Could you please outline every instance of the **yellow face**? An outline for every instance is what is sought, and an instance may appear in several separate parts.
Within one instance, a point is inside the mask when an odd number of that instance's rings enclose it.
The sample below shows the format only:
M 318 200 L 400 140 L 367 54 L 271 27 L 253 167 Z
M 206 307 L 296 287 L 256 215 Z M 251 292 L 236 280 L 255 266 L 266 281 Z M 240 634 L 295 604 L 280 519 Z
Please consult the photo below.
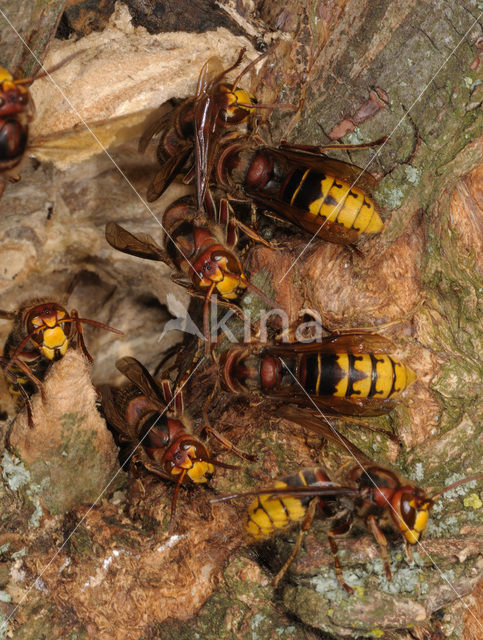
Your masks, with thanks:
M 29 100 L 28 89 L 21 84 L 16 82 L 10 73 L 4 68 L 0 66 L 0 116 L 14 116 L 24 111 Z
M 190 479 L 195 483 L 206 483 L 213 474 L 214 472 L 214 467 L 211 463 L 204 461 L 197 461 L 193 463 L 191 469 L 187 473 Z
M 216 286 L 217 290 L 222 297 L 226 299 L 234 299 L 238 297 L 240 288 L 244 289 L 246 286 L 243 280 L 243 274 L 240 276 L 235 276 L 231 274 L 226 273 L 223 280 Z
M 228 101 L 229 105 L 227 111 L 229 116 L 237 109 L 243 109 L 246 113 L 245 119 L 254 111 L 255 107 L 239 106 L 242 105 L 255 105 L 256 101 L 255 97 L 251 94 L 243 89 L 238 88 L 234 91 L 231 91 L 228 95 Z
M 199 281 L 199 287 L 205 289 L 216 283 L 216 290 L 224 299 L 234 299 L 238 297 L 240 288 L 246 288 L 245 277 L 241 270 L 241 266 L 238 260 L 232 254 L 219 252 L 215 255 L 211 256 L 209 262 L 206 262 L 201 272 L 202 276 Z
M 68 348 L 69 342 L 67 337 L 63 330 L 59 325 L 51 329 L 45 329 L 43 332 L 43 342 L 40 351 L 45 357 L 51 360 L 55 358 L 56 353 L 61 356 L 64 356 Z
M 50 360 L 60 356 L 64 356 L 69 346 L 70 324 L 63 324 L 63 321 L 70 318 L 68 314 L 61 306 L 54 303 L 47 303 L 34 308 L 29 313 L 27 319 L 27 330 L 31 337 L 32 341 L 38 348 L 41 354 Z
M 181 454 L 177 457 L 176 462 L 170 469 L 170 473 L 175 476 L 180 475 L 184 471 L 189 478 L 195 483 L 206 483 L 214 472 L 214 468 L 213 464 L 199 458 L 199 454 L 196 449 L 196 446 L 192 444 L 187 447 L 183 447 Z M 203 455 L 207 455 L 206 451 L 203 450 Z
M 12 88 L 15 86 L 13 81 L 13 77 L 12 76 L 6 68 L 0 67 L 0 84 L 7 83 L 8 87 L 6 88 Z
M 221 83 L 217 89 L 217 95 L 220 107 L 220 116 L 223 121 L 233 125 L 244 123 L 254 111 L 257 103 L 256 98 L 248 92 L 238 87 L 234 89 L 232 85 Z

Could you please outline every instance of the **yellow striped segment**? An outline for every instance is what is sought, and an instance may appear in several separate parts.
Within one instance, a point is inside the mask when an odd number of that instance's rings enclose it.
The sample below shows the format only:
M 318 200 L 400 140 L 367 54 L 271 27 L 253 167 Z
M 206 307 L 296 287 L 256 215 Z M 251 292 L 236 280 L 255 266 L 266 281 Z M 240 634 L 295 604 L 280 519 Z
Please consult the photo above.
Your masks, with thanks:
M 333 185 L 329 191 L 328 196 L 328 201 L 321 206 L 319 213 L 322 216 L 333 222 L 337 221 L 338 216 L 342 210 L 348 193 L 350 189 L 350 185 L 344 183 L 340 184 L 334 181 Z
M 337 363 L 344 373 L 343 377 L 337 385 L 335 393 L 333 395 L 337 397 L 345 397 L 348 388 L 349 376 L 349 357 L 347 353 L 341 353 L 337 355 Z
M 369 397 L 372 379 L 372 361 L 369 354 L 358 354 L 354 363 L 354 369 L 357 371 L 362 373 L 365 377 L 359 380 L 356 380 L 353 384 L 353 395 L 360 397 Z
M 320 211 L 322 206 L 334 183 L 334 178 L 330 176 L 326 176 L 325 178 L 320 181 L 320 189 L 321 197 L 317 199 L 310 203 L 309 207 L 309 211 L 315 216 L 320 215 Z M 304 179 L 307 175 L 307 171 L 304 175 Z M 293 204 L 294 197 L 290 203 Z
M 389 398 L 393 384 L 393 367 L 390 358 L 386 355 L 378 355 L 377 357 L 376 368 L 377 378 L 375 390 L 375 397 L 382 398 Z M 398 361 L 396 368 L 405 369 Z
M 362 197 L 361 207 L 356 218 L 353 223 L 352 227 L 361 233 L 377 233 L 381 231 L 383 227 L 383 222 L 378 213 L 376 212 L 372 203 L 366 200 L 363 193 L 359 191 Z M 359 190 L 353 189 L 354 192 Z
M 248 536 L 254 539 L 261 539 L 270 536 L 274 530 L 271 520 L 267 513 L 260 507 L 258 498 L 251 503 L 248 510 L 248 518 L 245 525 L 245 531 Z M 263 496 L 260 496 L 260 501 L 262 500 Z
M 360 233 L 379 233 L 383 227 L 383 222 L 376 210 L 371 200 L 367 198 L 365 193 L 356 187 L 351 187 L 349 183 L 337 182 L 332 176 L 326 176 L 320 182 L 320 197 L 312 201 L 309 206 L 309 211 L 315 216 L 321 216 L 333 222 L 338 222 L 348 229 L 353 229 Z M 309 172 L 307 169 L 293 195 L 290 203 L 292 206 Z
M 255 499 L 248 507 L 248 515 L 245 527 L 246 534 L 255 539 L 260 539 L 272 535 L 275 530 L 283 530 L 295 523 L 302 521 L 305 516 L 306 509 L 300 500 L 294 497 L 288 496 L 282 496 L 275 497 L 269 494 L 262 494 Z M 278 481 L 273 485 L 277 488 L 284 488 L 288 486 L 284 482 Z
M 405 390 L 409 386 L 416 380 L 416 374 L 408 367 L 399 361 L 395 361 L 395 371 L 396 377 L 394 385 L 394 393 L 399 393 Z
M 284 496 L 283 497 L 267 500 L 264 505 L 266 509 L 268 509 L 273 522 L 274 527 L 277 529 L 283 529 L 287 527 L 292 523 L 301 521 L 304 518 L 306 510 L 299 499 L 294 497 Z M 283 507 L 281 504 L 283 501 Z
M 383 227 L 383 221 L 372 204 L 366 200 L 365 202 L 370 206 L 363 206 L 358 217 L 354 223 L 354 227 L 360 228 L 361 232 L 368 233 L 378 233 L 382 231 Z
M 346 198 L 343 206 L 339 211 L 336 221 L 349 229 L 353 228 L 356 218 L 357 218 L 364 200 L 364 194 L 352 188 Z
M 393 366 L 388 355 L 377 355 L 376 371 L 377 376 L 375 397 L 383 398 L 384 399 L 396 393 L 400 393 L 406 389 L 417 377 L 412 370 L 398 360 L 393 359 L 395 379 L 393 379 Z
M 307 176 L 310 172 L 310 169 L 307 169 L 304 173 L 297 187 L 294 191 L 294 192 L 290 201 L 290 205 L 293 206 L 295 200 L 298 194 L 304 183 Z
M 319 391 L 322 373 L 322 368 L 321 355 L 322 354 L 318 353 L 317 358 L 317 377 L 315 393 L 318 395 Z M 306 484 L 305 480 L 302 475 L 303 480 L 305 485 Z
M 384 354 L 372 355 L 376 362 L 375 385 L 371 394 L 371 388 L 373 384 L 373 365 L 371 354 L 352 354 L 354 358 L 353 365 L 350 364 L 349 353 L 336 353 L 336 361 L 341 370 L 342 377 L 336 386 L 333 395 L 337 397 L 353 397 L 366 398 L 371 396 L 382 399 L 386 399 L 395 394 L 401 393 L 416 380 L 416 375 L 412 370 L 401 362 Z M 322 376 L 321 358 L 318 354 L 318 368 L 316 386 L 316 394 L 318 394 Z M 349 387 L 349 380 L 352 380 L 352 388 Z M 350 372 L 350 365 L 354 370 Z

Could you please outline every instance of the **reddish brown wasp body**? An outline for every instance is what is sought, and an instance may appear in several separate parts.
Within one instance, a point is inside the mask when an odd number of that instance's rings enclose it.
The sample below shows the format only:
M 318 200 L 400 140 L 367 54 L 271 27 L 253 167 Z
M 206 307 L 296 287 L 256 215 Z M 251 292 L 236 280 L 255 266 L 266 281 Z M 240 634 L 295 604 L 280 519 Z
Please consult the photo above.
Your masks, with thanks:
M 258 109 L 273 109 L 277 108 L 294 109 L 293 105 L 279 104 L 260 104 L 251 93 L 239 87 L 240 80 L 260 61 L 271 53 L 276 45 L 245 66 L 233 83 L 226 82 L 226 76 L 240 65 L 246 49 L 241 50 L 236 61 L 230 67 L 223 69 L 221 61 L 216 57 L 210 58 L 203 66 L 200 72 L 195 96 L 186 99 L 171 111 L 163 112 L 160 118 L 150 125 L 141 138 L 139 148 L 143 152 L 154 135 L 161 134 L 157 150 L 157 155 L 161 168 L 148 189 L 147 197 L 148 201 L 156 200 L 180 172 L 185 174 L 183 180 L 187 185 L 196 177 L 197 208 L 201 210 L 212 174 L 220 136 L 226 141 L 243 135 L 246 131 L 240 130 L 240 125 L 247 125 L 249 130 L 253 130 L 250 120 Z
M 63 60 L 48 71 L 40 73 L 32 77 L 15 79 L 7 69 L 0 67 L 0 196 L 2 195 L 7 179 L 14 181 L 19 180 L 19 176 L 13 171 L 21 162 L 27 149 L 29 124 L 34 116 L 35 109 L 27 88 L 37 79 L 56 70 L 65 64 L 78 54 L 76 53 Z
M 26 404 L 30 426 L 32 426 L 32 416 L 29 396 L 38 389 L 42 390 L 42 380 L 51 363 L 64 356 L 68 348 L 73 344 L 78 344 L 88 360 L 93 361 L 84 343 L 82 325 L 86 324 L 123 335 L 121 331 L 99 322 L 90 319 L 80 318 L 76 310 L 69 312 L 56 302 L 46 301 L 25 304 L 18 312 L 0 312 L 0 317 L 14 320 L 14 327 L 7 339 L 1 361 L 13 394 L 21 397 Z
M 227 301 L 236 300 L 246 288 L 253 290 L 272 307 L 274 303 L 246 278 L 240 261 L 234 252 L 238 239 L 238 223 L 232 215 L 231 208 L 227 200 L 222 199 L 217 210 L 210 193 L 205 198 L 205 215 L 196 210 L 190 199 L 180 199 L 164 212 L 162 224 L 168 235 L 165 249 L 156 244 L 149 236 L 135 236 L 115 223 L 109 223 L 106 227 L 106 238 L 111 246 L 125 253 L 148 259 L 162 261 L 175 268 L 177 272 L 173 277 L 176 282 L 189 288 L 191 293 L 204 299 L 204 310 L 203 314 L 204 334 L 209 341 L 209 302 L 214 292 L 218 293 L 221 299 L 219 303 L 239 312 L 238 308 Z M 243 226 L 253 238 L 258 236 Z
M 381 144 L 384 139 L 364 145 L 332 145 L 320 148 L 307 146 L 285 145 L 279 148 L 263 146 L 247 137 L 246 140 L 224 143 L 220 140 L 215 169 L 214 179 L 220 188 L 224 188 L 236 196 L 248 197 L 258 205 L 268 210 L 280 219 L 291 222 L 326 241 L 341 244 L 353 244 L 363 235 L 382 232 L 383 223 L 372 195 L 377 183 L 371 174 L 353 165 L 327 157 L 321 152 L 331 149 L 356 149 Z
M 184 410 L 183 398 L 180 392 L 173 394 L 168 380 L 163 380 L 159 387 L 144 366 L 132 357 L 124 357 L 116 363 L 117 368 L 129 379 L 131 385 L 116 390 L 104 385 L 99 391 L 102 397 L 102 407 L 107 420 L 117 433 L 120 445 L 127 449 L 126 454 L 129 460 L 141 462 L 147 470 L 163 478 L 176 482 L 171 508 L 170 533 L 174 526 L 177 500 L 181 485 L 187 478 L 196 484 L 208 482 L 216 466 L 236 468 L 211 458 L 207 448 L 199 438 L 193 434 L 189 419 Z M 252 459 L 241 452 L 213 429 L 206 427 L 203 433 L 210 433 L 220 440 L 224 446 L 246 459 Z
M 4 68 L 0 66 L 0 173 L 13 177 L 10 171 L 19 165 L 27 148 L 28 134 L 28 124 L 33 116 L 33 107 L 29 98 L 27 87 L 35 78 L 16 79 Z M 0 196 L 3 191 L 5 184 L 4 178 L 0 176 Z
M 140 140 L 139 151 L 144 151 L 152 137 L 160 133 L 160 140 L 157 149 L 157 155 L 161 167 L 148 190 L 147 199 L 152 202 L 163 193 L 178 173 L 189 170 L 184 179 L 188 184 L 193 179 L 195 172 L 198 195 L 198 208 L 203 201 L 211 169 L 213 151 L 218 133 L 229 127 L 235 127 L 246 122 L 256 107 L 256 100 L 250 93 L 238 87 L 238 82 L 265 54 L 247 66 L 239 75 L 235 83 L 231 84 L 224 81 L 225 76 L 240 65 L 245 52 L 242 48 L 235 63 L 226 69 L 222 68 L 220 59 L 214 57 L 210 58 L 201 69 L 195 96 L 188 98 L 171 111 L 163 115 L 148 128 Z M 193 151 L 196 157 L 195 163 Z
M 348 534 L 355 522 L 361 522 L 373 535 L 379 547 L 387 579 L 392 578 L 387 548 L 387 540 L 381 528 L 387 528 L 403 537 L 408 558 L 412 560 L 410 548 L 419 543 L 427 526 L 430 509 L 442 494 L 464 483 L 481 479 L 483 474 L 478 474 L 454 483 L 436 494 L 430 495 L 423 489 L 404 479 L 393 470 L 374 463 L 354 445 L 316 417 L 291 408 L 284 408 L 278 415 L 313 429 L 318 433 L 344 447 L 354 456 L 355 463 L 342 473 L 341 482 L 333 482 L 325 470 L 320 468 L 305 469 L 277 481 L 272 487 L 244 493 L 234 494 L 220 500 L 247 495 L 257 496 L 249 506 L 245 522 L 245 532 L 254 541 L 260 541 L 297 523 L 301 523 L 300 533 L 292 553 L 274 580 L 276 586 L 294 559 L 300 547 L 304 534 L 310 527 L 316 514 L 334 523 L 327 533 L 334 559 L 336 574 L 340 584 L 350 594 L 353 589 L 345 583 L 337 553 L 336 536 Z
M 197 207 L 201 209 L 210 179 L 236 197 L 243 197 L 325 240 L 340 244 L 354 244 L 362 234 L 379 233 L 384 226 L 372 194 L 377 184 L 372 175 L 354 165 L 326 157 L 323 152 L 333 149 L 345 150 L 365 148 L 381 144 L 385 139 L 362 145 L 330 145 L 323 147 L 285 144 L 279 148 L 265 146 L 254 136 L 238 130 L 237 126 L 247 121 L 257 108 L 293 108 L 292 105 L 259 105 L 253 96 L 238 88 L 238 81 L 260 58 L 246 67 L 232 85 L 222 81 L 226 74 L 240 64 L 244 51 L 242 50 L 235 64 L 223 71 L 217 58 L 212 58 L 201 69 L 195 98 L 189 98 L 150 127 L 141 140 L 140 147 L 143 151 L 152 136 L 161 131 L 162 135 L 158 148 L 158 159 L 162 165 L 148 191 L 148 201 L 158 198 L 179 172 L 190 167 L 184 179 L 188 184 L 196 175 Z
M 363 334 L 349 332 L 325 337 L 320 342 L 265 345 L 256 343 L 234 346 L 220 357 L 222 385 L 231 392 L 246 394 L 259 394 L 275 400 L 292 402 L 310 407 L 317 407 L 332 415 L 367 416 L 388 413 L 394 406 L 396 397 L 415 380 L 415 375 L 409 367 L 390 355 L 391 342 L 381 336 L 369 333 Z

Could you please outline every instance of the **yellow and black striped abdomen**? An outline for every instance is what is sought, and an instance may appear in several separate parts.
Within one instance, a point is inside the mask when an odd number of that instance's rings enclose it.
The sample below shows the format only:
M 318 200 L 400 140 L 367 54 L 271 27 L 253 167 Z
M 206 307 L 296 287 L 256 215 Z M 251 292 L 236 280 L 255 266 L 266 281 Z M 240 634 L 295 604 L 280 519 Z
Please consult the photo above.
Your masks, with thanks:
M 278 531 L 286 529 L 297 523 L 303 522 L 309 502 L 313 498 L 309 496 L 298 498 L 294 496 L 276 495 L 264 493 L 256 497 L 250 504 L 247 511 L 247 517 L 245 525 L 245 532 L 252 540 L 259 540 L 272 535 Z M 279 489 L 304 486 L 311 486 L 319 483 L 330 482 L 329 477 L 320 469 L 304 469 L 297 473 L 281 479 L 274 483 L 273 487 Z
M 310 213 L 315 217 L 320 217 L 334 223 L 338 223 L 359 233 L 379 233 L 383 227 L 383 222 L 377 211 L 371 198 L 360 189 L 339 178 L 306 168 L 296 168 L 290 175 L 283 186 L 280 195 L 281 199 L 292 207 Z
M 29 397 L 37 391 L 37 388 L 30 378 L 26 375 L 24 371 L 14 363 L 10 367 L 7 373 L 7 385 L 10 393 L 18 406 L 24 405 L 24 396 L 20 390 L 21 386 L 23 390 Z M 32 359 L 27 361 L 30 371 L 42 381 L 49 366 L 49 361 L 37 356 Z
M 416 378 L 414 372 L 402 362 L 386 354 L 378 354 L 368 353 L 356 354 L 348 352 L 322 353 L 303 354 L 300 365 L 300 381 L 309 394 L 317 396 L 353 397 L 386 399 L 404 391 Z
M 26 377 L 20 377 L 20 375 L 14 380 L 8 376 L 7 380 L 7 384 L 8 390 L 14 400 L 17 407 L 22 407 L 25 401 L 24 397 L 21 393 L 20 387 L 22 387 L 28 395 L 32 395 L 35 390 L 30 380 Z M 14 370 L 11 372 L 15 374 Z

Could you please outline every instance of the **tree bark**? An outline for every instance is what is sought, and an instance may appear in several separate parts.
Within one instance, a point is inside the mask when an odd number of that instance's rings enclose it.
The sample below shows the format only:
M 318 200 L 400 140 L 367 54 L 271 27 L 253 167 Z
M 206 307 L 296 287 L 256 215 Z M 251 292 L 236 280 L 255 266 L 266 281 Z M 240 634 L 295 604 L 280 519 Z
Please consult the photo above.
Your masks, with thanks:
M 314 240 L 307 249 L 308 235 L 260 217 L 261 228 L 272 230 L 278 250 L 254 247 L 244 256 L 251 279 L 264 290 L 268 288 L 293 320 L 304 306 L 319 311 L 326 327 L 335 330 L 395 322 L 414 309 L 416 313 L 385 332 L 419 377 L 392 414 L 370 421 L 375 426 L 395 429 L 403 444 L 402 453 L 383 437 L 352 429 L 347 436 L 378 462 L 389 463 L 421 486 L 437 490 L 479 469 L 481 459 L 479 302 L 481 289 L 482 208 L 481 23 L 478 9 L 470 0 L 399 3 L 395 0 L 328 2 L 227 2 L 221 2 L 251 43 L 281 41 L 253 82 L 253 90 L 261 102 L 304 103 L 299 120 L 290 111 L 274 110 L 269 116 L 271 141 L 323 145 L 333 140 L 360 143 L 388 136 L 382 149 L 332 154 L 375 173 L 380 180 L 376 196 L 383 210 L 385 228 L 380 237 L 361 241 L 358 252 Z M 40 485 L 24 475 L 29 466 L 4 452 L 0 490 L 0 639 L 7 630 L 6 618 L 22 600 L 7 628 L 18 638 L 186 639 L 360 637 L 467 638 L 475 624 L 478 572 L 480 498 L 474 485 L 463 486 L 457 497 L 444 496 L 432 512 L 424 547 L 409 566 L 398 539 L 389 541 L 394 580 L 386 582 L 375 542 L 360 530 L 340 542 L 343 573 L 356 590 L 350 598 L 337 584 L 323 522 L 317 520 L 287 578 L 275 592 L 269 582 L 291 551 L 296 533 L 284 535 L 258 548 L 244 546 L 241 528 L 243 508 L 232 504 L 209 505 L 210 492 L 196 489 L 181 495 L 179 536 L 165 539 L 172 489 L 147 474 L 92 510 L 80 504 L 67 513 L 50 517 Z M 4 217 L 0 229 L 3 248 L 2 308 L 12 309 L 29 294 L 59 296 L 76 271 L 84 272 L 84 285 L 74 304 L 86 315 L 130 331 L 125 344 L 89 335 L 89 348 L 96 356 L 95 382 L 115 383 L 114 359 L 129 352 L 153 368 L 167 347 L 156 342 L 172 296 L 182 298 L 164 266 L 110 252 L 103 239 L 103 227 L 109 219 L 159 238 L 159 228 L 108 159 L 89 149 L 82 163 L 75 164 L 81 146 L 72 122 L 68 131 L 55 132 L 66 163 L 25 167 L 21 183 L 8 186 L 0 204 Z M 84 69 L 93 84 L 65 75 L 65 89 L 76 81 L 90 120 L 107 119 L 102 109 L 113 109 L 106 136 L 117 163 L 142 195 L 156 168 L 154 159 L 136 154 L 139 124 L 153 106 L 152 82 L 141 75 L 151 64 L 145 54 L 168 55 L 174 46 L 169 34 L 153 35 L 128 29 L 118 38 L 132 59 L 119 59 L 127 83 L 97 104 L 96 81 L 105 89 L 110 79 L 102 76 L 102 48 L 114 53 L 105 43 L 94 49 L 92 37 L 107 37 L 110 27 L 102 34 L 54 44 L 59 59 L 72 47 L 90 43 Z M 265 408 L 220 392 L 210 406 L 210 420 L 242 449 L 258 454 L 259 461 L 234 470 L 218 469 L 211 486 L 220 494 L 269 484 L 274 477 L 319 463 L 334 471 L 344 463 L 341 453 L 291 424 L 268 417 Z M 183 37 L 189 44 L 174 75 L 175 91 L 193 92 L 199 68 L 210 54 L 205 42 L 229 65 L 243 40 L 221 31 Z M 204 377 L 195 375 L 188 393 L 195 427 L 202 422 L 198 410 L 210 389 Z M 134 92 L 128 142 L 118 145 L 125 123 L 116 107 L 126 90 Z M 22 67 L 20 50 L 8 28 L 2 26 L 2 58 Z M 59 104 L 35 122 L 41 133 L 72 114 Z M 55 5 L 45 37 L 35 33 L 36 12 L 27 21 L 37 48 L 54 33 L 61 2 Z M 65 544 L 33 590 L 26 591 L 65 540 Z M 174 96 L 163 78 L 160 102 Z M 256 302 L 244 300 L 244 311 L 252 313 Z M 158 216 L 166 205 L 165 199 L 153 206 Z M 182 68 L 191 75 L 180 82 Z M 0 404 L 8 407 L 5 391 Z

